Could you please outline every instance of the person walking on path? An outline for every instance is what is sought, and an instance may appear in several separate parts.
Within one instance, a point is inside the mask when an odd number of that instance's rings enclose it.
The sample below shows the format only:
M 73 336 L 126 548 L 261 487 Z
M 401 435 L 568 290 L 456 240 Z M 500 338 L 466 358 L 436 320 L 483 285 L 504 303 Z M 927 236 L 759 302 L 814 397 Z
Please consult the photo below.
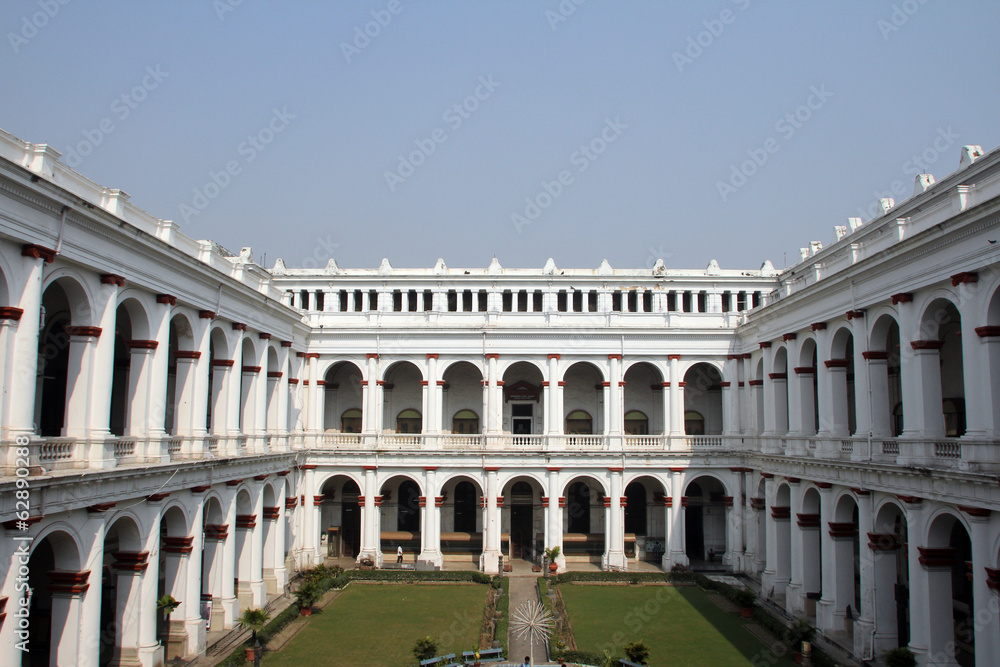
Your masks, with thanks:
M 523 661 L 519 667 L 531 667 L 530 662 L 530 658 L 529 656 L 525 656 Z
M 397 564 L 401 564 L 403 561 L 403 551 L 401 545 L 397 547 Z

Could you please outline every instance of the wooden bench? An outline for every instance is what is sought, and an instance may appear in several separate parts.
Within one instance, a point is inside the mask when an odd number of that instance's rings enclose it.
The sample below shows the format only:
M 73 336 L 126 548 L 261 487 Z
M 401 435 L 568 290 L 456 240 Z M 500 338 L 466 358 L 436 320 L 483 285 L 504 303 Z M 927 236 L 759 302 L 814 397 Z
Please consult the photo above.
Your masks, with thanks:
M 505 660 L 502 654 L 502 648 L 492 648 L 479 651 L 479 659 L 477 660 L 475 651 L 467 651 L 463 652 L 463 660 L 465 665 L 472 665 L 477 662 L 481 663 L 504 662 Z
M 455 662 L 454 661 L 456 654 L 453 653 L 420 661 L 420 667 L 462 667 L 461 663 Z

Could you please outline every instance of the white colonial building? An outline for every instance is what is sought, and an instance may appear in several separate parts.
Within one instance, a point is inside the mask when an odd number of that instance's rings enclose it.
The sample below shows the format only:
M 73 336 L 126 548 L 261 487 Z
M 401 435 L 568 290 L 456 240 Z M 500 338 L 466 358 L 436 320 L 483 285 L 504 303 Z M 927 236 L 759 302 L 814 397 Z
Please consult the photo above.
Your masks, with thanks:
M 899 204 L 884 199 L 879 217 L 836 228 L 835 243 L 811 245 L 791 269 L 727 270 L 621 269 L 505 269 L 495 260 L 487 269 L 395 269 L 386 261 L 373 270 L 259 267 L 248 248 L 236 256 L 210 241 L 196 241 L 133 205 L 126 193 L 97 185 L 60 163 L 58 151 L 0 133 L 0 415 L 3 467 L 0 483 L 0 665 L 152 665 L 205 651 L 207 632 L 231 627 L 243 608 L 262 606 L 297 571 L 333 557 L 392 561 L 398 546 L 420 567 L 467 567 L 494 573 L 516 558 L 536 560 L 545 547 L 561 546 L 560 567 L 719 566 L 757 578 L 764 594 L 862 658 L 908 644 L 924 665 L 993 665 L 1000 660 L 1000 155 L 966 146 L 958 171 L 937 182 L 929 174 L 918 177 L 914 196 Z M 155 601 L 167 593 L 181 603 L 166 622 Z

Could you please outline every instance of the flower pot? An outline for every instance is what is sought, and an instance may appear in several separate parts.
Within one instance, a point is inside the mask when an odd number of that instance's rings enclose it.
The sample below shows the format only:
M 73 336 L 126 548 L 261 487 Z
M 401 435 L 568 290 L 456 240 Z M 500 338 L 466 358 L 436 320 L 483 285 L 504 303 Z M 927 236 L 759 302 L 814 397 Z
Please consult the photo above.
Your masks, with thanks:
M 300 615 L 305 616 L 310 616 L 312 613 L 312 607 L 310 606 L 304 606 L 300 608 Z
M 556 572 L 558 568 L 558 564 L 555 562 L 550 562 L 549 565 L 549 570 L 552 574 Z
M 753 607 L 748 607 L 750 608 L 741 608 L 740 613 L 741 611 L 741 617 L 745 619 L 751 617 L 753 612 Z
M 248 663 L 253 664 L 255 659 L 255 648 L 245 648 L 245 656 Z

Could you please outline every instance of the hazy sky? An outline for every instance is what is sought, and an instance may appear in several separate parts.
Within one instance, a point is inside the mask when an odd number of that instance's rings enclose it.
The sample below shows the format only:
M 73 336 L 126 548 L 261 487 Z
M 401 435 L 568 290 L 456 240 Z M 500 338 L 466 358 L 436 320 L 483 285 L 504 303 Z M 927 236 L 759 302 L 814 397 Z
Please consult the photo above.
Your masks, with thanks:
M 331 255 L 344 267 L 376 267 L 384 256 L 396 267 L 431 267 L 439 256 L 451 267 L 485 267 L 495 254 L 506 267 L 541 267 L 550 255 L 561 268 L 592 268 L 605 258 L 616 268 L 650 268 L 658 256 L 671 268 L 702 268 L 715 257 L 723 268 L 757 269 L 764 259 L 791 265 L 810 240 L 833 242 L 833 227 L 852 217 L 871 218 L 878 196 L 909 197 L 915 174 L 927 170 L 940 178 L 956 169 L 962 144 L 999 145 L 1000 3 L 951 0 L 637 2 L 618 0 L 507 2 L 400 0 L 313 2 L 238 0 L 147 2 L 64 0 L 2 0 L 0 127 L 29 142 L 53 144 L 67 162 L 101 185 L 124 189 L 135 204 L 160 218 L 176 220 L 188 236 L 214 239 L 233 251 L 248 245 L 267 267 L 281 256 L 288 266 L 322 266 Z

